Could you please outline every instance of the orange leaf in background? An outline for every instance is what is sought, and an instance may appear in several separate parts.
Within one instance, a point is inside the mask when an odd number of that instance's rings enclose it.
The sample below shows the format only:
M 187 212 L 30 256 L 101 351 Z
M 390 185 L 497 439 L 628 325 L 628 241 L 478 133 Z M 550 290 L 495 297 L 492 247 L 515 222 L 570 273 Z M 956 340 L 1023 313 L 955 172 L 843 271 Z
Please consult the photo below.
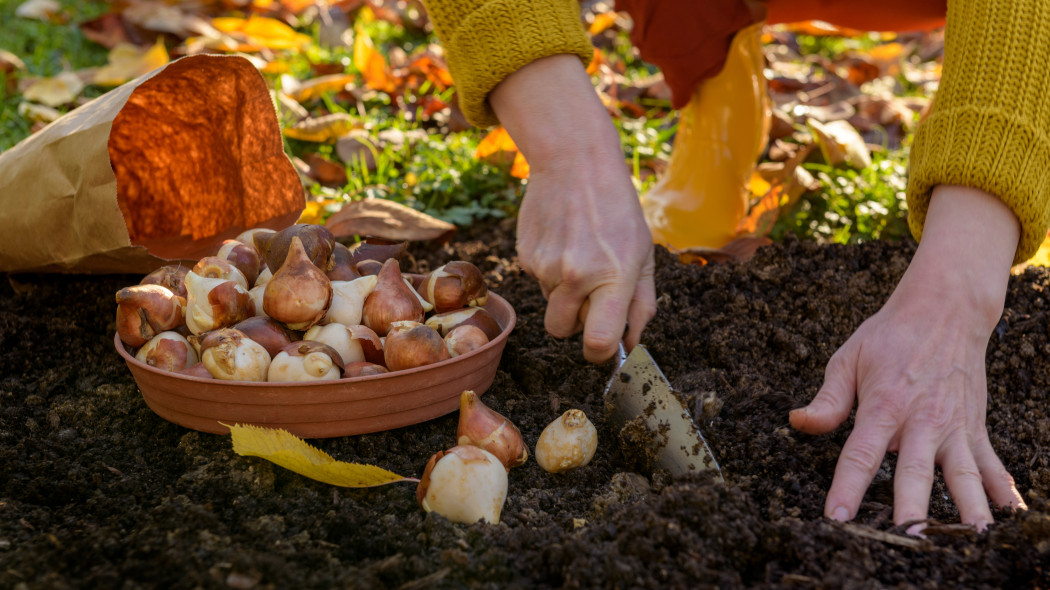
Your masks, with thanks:
M 421 72 L 439 91 L 443 91 L 453 85 L 453 80 L 447 68 L 442 64 L 436 62 L 432 56 L 427 53 L 411 61 L 410 69 Z
M 601 66 L 608 63 L 603 54 L 596 46 L 593 51 L 592 61 L 587 65 L 586 71 L 588 75 L 593 75 L 599 72 Z
M 494 129 L 486 135 L 478 145 L 474 156 L 479 159 L 485 159 L 499 152 L 508 152 L 517 153 L 518 149 L 516 145 L 505 128 L 501 126 Z
M 588 33 L 591 35 L 596 35 L 610 28 L 615 24 L 617 17 L 617 12 L 603 12 L 605 13 L 596 14 L 588 29 Z
M 752 206 L 748 214 L 738 225 L 736 229 L 737 234 L 744 236 L 765 236 L 772 228 L 779 214 L 783 199 L 783 185 L 778 184 L 772 186 L 758 202 Z
M 360 71 L 367 86 L 373 89 L 385 92 L 391 92 L 395 86 L 391 77 L 386 60 L 375 48 L 370 36 L 359 26 L 356 30 L 353 51 L 353 65 Z
M 905 47 L 900 43 L 893 42 L 877 46 L 868 51 L 867 55 L 880 69 L 881 75 L 886 76 L 894 76 L 900 73 L 900 63 L 904 56 Z
M 778 26 L 792 33 L 815 36 L 859 37 L 867 33 L 864 31 L 837 26 L 823 21 L 816 20 L 812 20 Z
M 528 178 L 530 170 L 527 161 L 520 151 L 516 154 L 510 173 L 512 176 L 520 179 L 524 179 Z

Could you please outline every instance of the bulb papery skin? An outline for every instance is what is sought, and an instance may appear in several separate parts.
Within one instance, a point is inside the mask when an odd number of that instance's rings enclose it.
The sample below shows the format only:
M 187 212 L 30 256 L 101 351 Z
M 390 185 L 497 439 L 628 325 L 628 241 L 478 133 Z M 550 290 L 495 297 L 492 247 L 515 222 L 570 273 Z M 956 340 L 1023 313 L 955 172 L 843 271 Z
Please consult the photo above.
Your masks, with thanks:
M 500 335 L 502 329 L 494 317 L 484 307 L 466 307 L 450 311 L 436 314 L 426 319 L 425 323 L 438 330 L 441 335 L 445 336 L 452 330 L 461 325 L 473 325 L 481 329 L 491 341 Z
M 198 362 L 182 370 L 175 372 L 179 374 L 199 378 L 210 379 L 215 379 L 215 377 L 209 372 L 207 368 L 202 362 L 198 361 Z
M 270 365 L 267 378 L 271 382 L 296 382 L 340 379 L 341 372 L 329 356 L 319 352 L 301 356 L 292 356 L 285 352 L 280 352 L 274 358 Z
M 252 316 L 235 324 L 233 328 L 242 332 L 249 338 L 263 346 L 272 358 L 280 351 L 293 342 L 299 340 L 298 335 L 291 331 L 275 320 L 266 316 Z
M 365 261 L 374 261 L 382 264 L 391 259 L 399 260 L 407 249 L 408 241 L 396 241 L 368 235 L 364 240 L 350 246 L 348 250 L 355 263 L 359 264 Z
M 374 291 L 379 278 L 373 274 L 348 281 L 332 281 L 331 285 L 333 293 L 331 303 L 321 323 L 337 323 L 345 325 L 358 325 L 362 323 L 362 317 L 365 299 Z
M 472 524 L 481 520 L 494 524 L 498 523 L 508 488 L 507 472 L 503 464 L 492 454 L 478 447 L 460 445 L 443 452 L 439 452 L 431 457 L 417 488 L 417 500 L 424 511 L 435 512 L 454 522 Z
M 358 361 L 349 363 L 344 366 L 344 378 L 360 377 L 384 374 L 389 372 L 386 368 L 378 364 L 365 361 Z
M 273 275 L 272 270 L 265 266 L 260 272 L 253 285 L 253 289 L 255 288 L 264 287 L 272 279 Z
M 518 428 L 509 420 L 483 403 L 473 390 L 466 390 L 461 393 L 458 425 L 457 430 L 457 444 L 462 445 L 474 445 L 491 453 L 503 464 L 507 470 L 525 463 L 528 458 L 528 450 Z
M 217 379 L 233 381 L 249 381 L 258 382 L 265 381 L 271 360 L 270 355 L 263 346 L 252 340 L 239 331 L 231 328 L 224 328 L 208 333 L 201 342 L 201 361 L 213 377 Z
M 245 278 L 249 288 L 254 285 L 261 270 L 262 262 L 254 245 L 248 245 L 235 240 L 225 240 L 217 252 L 216 257 L 226 260 L 241 272 Z
M 265 285 L 260 286 L 256 284 L 249 292 L 252 302 L 253 316 L 262 317 L 267 317 L 264 308 Z
M 186 338 L 174 331 L 166 331 L 160 333 L 140 348 L 135 355 L 136 359 L 150 366 L 169 372 L 179 372 L 197 363 L 199 359 L 197 353 Z
M 176 295 L 169 289 L 160 285 L 151 284 L 126 287 L 117 292 L 115 298 L 117 304 L 116 321 L 116 328 L 122 342 L 132 347 L 140 347 L 161 332 L 173 330 L 185 323 L 185 299 Z
M 146 275 L 139 283 L 143 285 L 150 284 L 155 284 L 163 286 L 170 289 L 174 294 L 186 298 L 186 288 L 184 284 L 184 278 L 191 268 L 183 265 L 167 265 L 159 268 Z
M 243 273 L 235 266 L 230 262 L 222 258 L 215 256 L 210 256 L 200 259 L 190 272 L 205 278 L 216 278 L 234 281 L 246 290 L 249 288 L 249 283 Z
M 332 270 L 327 271 L 327 275 L 331 281 L 351 281 L 362 276 L 357 270 L 354 260 L 347 247 L 339 242 L 335 242 L 332 258 L 333 262 Z
M 347 326 L 340 324 L 329 324 L 322 326 L 315 326 L 309 329 L 303 336 L 304 340 L 320 342 L 330 346 L 338 352 L 345 365 L 356 362 L 364 361 L 382 356 L 382 350 L 379 338 L 373 331 L 363 325 Z
M 259 256 L 261 266 L 265 267 L 265 258 L 262 251 L 260 251 L 255 242 L 255 236 L 258 235 L 262 236 L 276 233 L 276 230 L 265 228 L 254 228 L 245 231 L 236 236 L 234 239 L 253 248 Z
M 487 302 L 488 292 L 482 273 L 474 264 L 464 261 L 452 261 L 430 272 L 419 289 L 420 294 L 433 305 L 435 312 L 441 313 L 458 309 L 467 306 L 481 306 Z
M 403 275 L 402 278 L 411 291 L 417 298 L 424 311 L 424 314 L 431 312 L 434 308 L 432 304 L 423 297 L 413 286 L 413 282 L 410 278 Z
M 383 265 L 377 277 L 377 284 L 365 300 L 362 312 L 362 324 L 370 328 L 380 336 L 386 336 L 392 322 L 403 321 L 423 322 L 425 314 L 419 300 L 408 285 L 404 282 L 396 259 L 388 259 Z
M 186 307 L 186 324 L 192 333 L 197 335 L 223 327 L 228 327 L 251 316 L 255 308 L 250 294 L 243 285 L 235 280 L 204 277 L 191 270 L 185 278 L 188 296 Z
M 289 328 L 295 330 L 305 330 L 322 320 L 332 300 L 332 290 L 331 283 L 325 274 L 309 260 L 298 236 L 292 238 L 292 242 L 284 265 L 279 268 L 265 287 L 263 307 L 265 314 L 284 324 Z
M 390 371 L 405 370 L 435 363 L 448 359 L 450 356 L 444 341 L 434 329 L 417 322 L 406 321 L 392 323 L 383 345 L 385 365 Z
M 268 267 L 272 269 L 275 274 L 286 262 L 294 240 L 298 238 L 308 260 L 323 272 L 331 270 L 333 264 L 332 255 L 334 250 L 335 240 L 331 232 L 323 226 L 308 224 L 296 224 L 271 234 L 257 234 L 253 236 L 255 246 L 262 253 L 262 257 Z
M 537 463 L 545 470 L 552 473 L 558 473 L 587 465 L 593 457 L 597 447 L 597 430 L 582 410 L 572 409 L 567 411 L 547 426 L 541 434 L 535 446 L 535 455 Z
M 482 347 L 488 343 L 489 339 L 481 329 L 472 325 L 459 325 L 447 334 L 444 338 L 446 346 L 451 356 L 454 357 L 469 353 Z

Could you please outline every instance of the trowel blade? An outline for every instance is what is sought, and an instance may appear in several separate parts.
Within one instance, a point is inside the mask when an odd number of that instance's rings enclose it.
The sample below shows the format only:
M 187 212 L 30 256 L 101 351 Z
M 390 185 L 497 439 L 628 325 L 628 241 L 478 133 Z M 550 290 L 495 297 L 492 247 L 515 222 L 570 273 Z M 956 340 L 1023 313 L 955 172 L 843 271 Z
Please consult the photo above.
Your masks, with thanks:
M 704 470 L 713 470 L 722 481 L 721 471 L 705 440 L 693 421 L 687 407 L 676 393 L 645 347 L 638 344 L 614 373 L 605 391 L 605 402 L 611 421 L 618 430 L 639 417 L 643 421 L 652 445 L 651 451 L 658 465 L 677 476 Z

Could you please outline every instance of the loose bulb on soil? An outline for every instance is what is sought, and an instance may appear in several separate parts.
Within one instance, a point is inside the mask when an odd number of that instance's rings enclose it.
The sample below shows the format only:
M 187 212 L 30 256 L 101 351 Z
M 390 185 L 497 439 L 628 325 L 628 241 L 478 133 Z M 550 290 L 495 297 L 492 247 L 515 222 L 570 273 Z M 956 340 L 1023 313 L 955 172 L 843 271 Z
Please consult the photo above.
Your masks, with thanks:
M 186 302 L 183 298 L 176 295 L 169 289 L 160 285 L 150 284 L 125 287 L 116 293 L 117 310 L 116 315 L 116 328 L 121 340 L 130 347 L 140 347 L 161 332 L 173 330 L 185 322 L 184 309 Z
M 165 331 L 157 335 L 139 349 L 135 355 L 136 359 L 150 366 L 169 372 L 176 372 L 181 371 L 197 363 L 198 359 L 197 353 L 185 337 L 175 331 Z
M 479 447 L 491 453 L 500 460 L 507 469 L 524 464 L 528 458 L 528 451 L 518 428 L 506 418 L 483 403 L 473 390 L 466 390 L 461 393 L 457 437 L 457 444 L 462 445 L 471 445 Z
M 265 348 L 239 331 L 231 328 L 222 328 L 209 333 L 201 340 L 201 360 L 211 375 L 217 379 L 235 381 L 265 381 L 271 358 Z
M 431 457 L 417 488 L 417 501 L 426 512 L 435 512 L 454 522 L 470 524 L 483 520 L 493 524 L 498 523 L 508 488 L 507 471 L 498 458 L 483 449 L 468 445 L 460 445 L 443 452 L 438 452 Z
M 323 343 L 311 341 L 300 341 L 288 345 L 275 356 L 269 366 L 267 380 L 271 382 L 297 382 L 331 380 L 340 379 L 342 372 L 342 360 L 336 351 Z
M 597 448 L 597 430 L 582 410 L 572 409 L 567 411 L 545 428 L 537 441 L 535 448 L 536 462 L 545 470 L 554 474 L 587 465 L 592 458 Z

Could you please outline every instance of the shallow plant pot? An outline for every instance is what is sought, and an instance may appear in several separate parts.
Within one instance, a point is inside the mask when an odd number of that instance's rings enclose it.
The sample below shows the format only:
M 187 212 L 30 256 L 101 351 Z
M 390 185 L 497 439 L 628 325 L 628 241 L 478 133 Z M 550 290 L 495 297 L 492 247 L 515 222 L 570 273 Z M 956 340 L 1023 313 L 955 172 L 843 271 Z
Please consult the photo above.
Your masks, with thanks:
M 507 301 L 491 292 L 486 307 L 502 328 L 501 334 L 484 346 L 467 354 L 426 366 L 379 375 L 309 383 L 272 383 L 234 382 L 181 375 L 160 370 L 138 361 L 115 334 L 115 347 L 128 366 L 148 406 L 162 418 L 185 427 L 210 433 L 225 434 L 230 430 L 221 424 L 247 424 L 284 429 L 301 437 L 316 438 L 356 435 L 407 426 L 445 415 L 458 409 L 459 397 L 463 390 L 470 389 L 480 394 L 491 385 L 508 338 L 516 322 L 515 312 Z

